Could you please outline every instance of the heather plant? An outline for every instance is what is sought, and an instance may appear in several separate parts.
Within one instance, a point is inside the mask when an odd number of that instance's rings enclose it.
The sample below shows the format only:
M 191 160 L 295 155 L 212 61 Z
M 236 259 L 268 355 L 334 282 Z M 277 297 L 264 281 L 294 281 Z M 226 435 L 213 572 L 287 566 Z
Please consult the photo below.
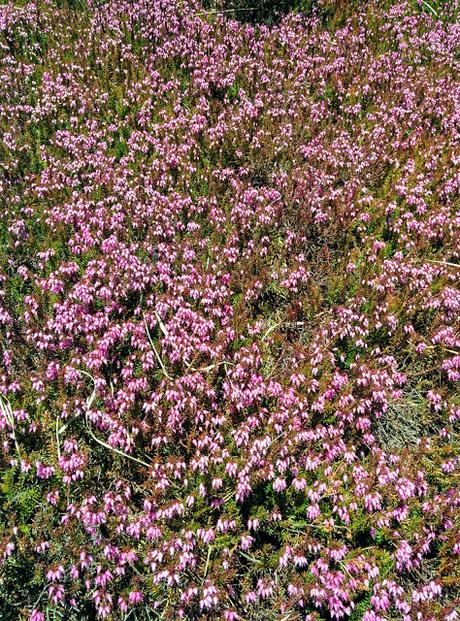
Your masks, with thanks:
M 389 1 L 284 3 L 276 14 L 244 15 L 243 6 L 168 0 L 38 0 L 3 3 L 0 8 L 0 439 L 0 617 L 6 621 L 62 619 L 278 621 L 348 619 L 368 621 L 457 620 L 460 603 L 460 217 L 460 30 L 458 2 Z

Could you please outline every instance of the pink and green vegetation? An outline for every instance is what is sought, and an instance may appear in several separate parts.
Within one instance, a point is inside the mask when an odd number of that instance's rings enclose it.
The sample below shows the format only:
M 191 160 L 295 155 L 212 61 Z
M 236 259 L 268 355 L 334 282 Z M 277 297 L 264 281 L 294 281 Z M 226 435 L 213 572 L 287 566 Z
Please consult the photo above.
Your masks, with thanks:
M 1 621 L 88 620 L 359 621 L 455 621 L 460 604 L 460 3 L 389 0 L 301 2 L 274 21 L 246 21 L 241 10 L 220 13 L 192 0 L 39 0 L 1 4 L 0 15 L 0 612 Z

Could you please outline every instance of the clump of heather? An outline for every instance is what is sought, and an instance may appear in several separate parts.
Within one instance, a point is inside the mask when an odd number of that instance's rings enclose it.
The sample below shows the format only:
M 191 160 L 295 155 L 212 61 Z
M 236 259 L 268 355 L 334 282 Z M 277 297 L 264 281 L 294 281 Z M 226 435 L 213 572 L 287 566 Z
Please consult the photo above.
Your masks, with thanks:
M 7 621 L 57 619 L 272 620 L 455 621 L 460 603 L 460 3 L 375 0 L 359 3 L 321 1 L 269 23 L 248 23 L 229 12 L 210 11 L 194 0 L 33 0 L 0 6 L 0 443 L 0 616 Z

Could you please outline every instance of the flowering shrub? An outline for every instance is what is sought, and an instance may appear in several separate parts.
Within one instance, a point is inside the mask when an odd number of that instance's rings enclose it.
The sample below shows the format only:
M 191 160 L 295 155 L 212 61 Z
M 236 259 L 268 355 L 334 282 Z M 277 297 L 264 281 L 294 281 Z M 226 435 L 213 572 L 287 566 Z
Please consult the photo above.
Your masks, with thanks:
M 237 22 L 230 13 L 207 12 L 194 0 L 32 1 L 1 5 L 0 346 L 0 615 L 2 619 L 221 619 L 226 621 L 362 619 L 457 620 L 460 600 L 460 261 L 460 29 L 458 3 L 371 0 L 362 3 L 320 2 L 308 12 L 289 13 L 274 25 Z

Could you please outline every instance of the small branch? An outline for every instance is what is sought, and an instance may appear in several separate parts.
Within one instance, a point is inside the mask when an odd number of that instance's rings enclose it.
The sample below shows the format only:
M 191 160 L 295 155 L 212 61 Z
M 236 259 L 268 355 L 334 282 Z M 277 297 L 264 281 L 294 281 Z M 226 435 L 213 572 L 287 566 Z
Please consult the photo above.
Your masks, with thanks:
M 184 361 L 186 364 L 185 374 L 187 373 L 192 366 L 192 365 L 195 361 L 199 355 L 198 353 L 190 362 L 186 358 Z M 196 369 L 192 367 L 192 371 L 196 371 Z
M 441 344 L 442 350 L 446 352 L 452 354 L 456 356 L 460 355 L 460 351 L 455 351 L 448 348 L 442 347 L 442 345 Z M 428 345 L 424 348 L 427 349 L 436 349 L 436 345 Z
M 236 364 L 228 361 L 220 361 L 222 362 L 212 364 L 207 366 L 208 367 L 203 367 L 197 368 L 193 367 L 190 369 L 194 372 L 202 372 L 209 371 L 215 368 L 216 367 L 223 365 L 236 366 Z
M 262 337 L 261 336 L 261 341 L 264 341 L 268 336 L 271 332 L 275 330 L 282 325 L 283 322 L 279 322 L 281 323 L 277 323 L 269 327 Z
M 86 418 L 86 426 L 88 431 L 90 435 L 93 439 L 95 441 L 100 445 L 109 450 L 117 454 L 133 461 L 150 469 L 151 464 L 138 459 L 118 449 L 99 439 L 94 433 L 91 429 L 88 423 L 87 416 Z
M 295 523 L 287 527 L 289 531 L 299 534 L 303 534 L 305 527 L 309 527 L 319 529 L 328 532 L 336 530 L 344 530 L 351 534 L 351 530 L 348 526 L 334 524 L 334 526 L 327 526 L 323 524 L 319 524 L 307 523 L 297 525 Z M 295 526 L 298 526 L 302 529 L 300 530 Z
M 60 433 L 59 428 L 59 418 L 60 417 L 56 416 L 55 433 L 56 444 L 58 460 L 62 459 L 61 458 L 60 443 L 59 437 Z
M 417 372 L 405 374 L 408 375 L 406 376 L 410 378 L 422 375 L 429 373 L 433 371 L 440 370 L 438 365 L 422 370 Z
M 262 561 L 246 554 L 243 551 L 239 550 L 239 554 L 250 561 L 254 563 L 261 564 L 262 562 Z
M 165 606 L 163 609 L 162 613 L 157 617 L 158 619 L 158 621 L 160 621 L 164 618 L 167 611 L 168 611 L 168 607 L 170 603 L 171 596 L 170 593 L 167 597 Z
M 347 569 L 344 563 L 340 561 L 339 560 L 339 565 L 351 580 L 353 580 L 353 578 Z
M 229 13 L 244 12 L 248 12 L 253 11 L 257 9 L 257 7 L 251 7 L 249 8 L 238 8 L 218 10 L 214 10 L 196 13 L 193 13 L 192 16 L 200 16 L 215 15 Z
M 430 263 L 437 264 L 445 266 L 455 267 L 460 269 L 460 264 L 450 263 L 452 262 L 441 261 L 435 260 L 425 259 L 425 261 Z
M 160 328 L 165 336 L 168 336 L 168 332 L 161 318 L 157 312 L 155 310 L 154 312 L 155 316 L 160 327 Z
M 437 18 L 438 18 L 438 14 L 434 8 L 425 0 L 421 0 L 422 4 L 431 11 L 433 15 Z
M 144 317 L 144 323 L 147 336 L 151 346 L 159 363 L 165 377 L 171 381 L 173 381 L 173 379 L 169 374 L 156 348 L 152 338 L 150 332 L 145 316 Z
M 299 321 L 295 322 L 280 322 L 270 326 L 261 338 L 261 341 L 264 341 L 270 333 L 274 331 L 276 329 L 282 326 L 293 329 L 297 327 L 298 328 L 304 326 L 306 322 L 302 321 Z M 319 315 L 323 314 L 325 313 L 319 313 L 321 314 Z
M 33 605 L 33 609 L 36 609 L 43 595 L 50 585 L 52 583 L 49 583 L 45 585 L 41 592 L 39 596 Z
M 148 463 L 134 457 L 125 452 L 110 445 L 104 441 L 100 439 L 95 435 L 90 426 L 88 420 L 88 412 L 96 395 L 96 390 L 95 381 L 93 377 L 87 372 L 80 369 L 75 370 L 89 377 L 93 383 L 94 387 L 93 392 L 87 400 L 85 414 L 85 419 L 86 427 L 88 432 L 95 442 L 102 446 L 108 450 L 133 461 L 148 468 L 152 465 Z
M 11 429 L 11 436 L 14 442 L 14 444 L 20 460 L 22 460 L 19 444 L 16 437 L 15 424 L 14 417 L 10 403 L 8 399 L 4 395 L 0 394 L 0 409 L 7 422 Z
M 207 575 L 212 550 L 212 546 L 210 545 L 208 548 L 207 556 L 205 566 L 203 575 L 202 582 L 203 583 Z

